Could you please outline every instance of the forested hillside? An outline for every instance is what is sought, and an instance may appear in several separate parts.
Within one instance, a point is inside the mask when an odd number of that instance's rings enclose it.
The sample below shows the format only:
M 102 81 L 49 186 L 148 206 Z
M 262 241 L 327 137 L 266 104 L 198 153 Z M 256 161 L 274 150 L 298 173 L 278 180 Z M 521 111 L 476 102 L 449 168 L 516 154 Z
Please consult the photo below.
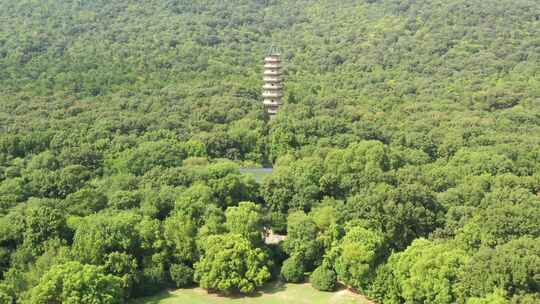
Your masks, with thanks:
M 119 1 L 41 0 L 0 0 L 0 303 L 121 303 L 168 288 L 197 285 L 224 294 L 253 292 L 270 280 L 307 281 L 320 290 L 334 290 L 339 282 L 382 303 L 534 304 L 540 302 L 540 2 L 535 0 L 129 0 Z M 285 103 L 276 118 L 270 121 L 261 104 L 262 60 L 271 45 L 280 46 L 285 72 Z M 253 166 L 274 166 L 274 172 L 261 184 L 238 169 Z M 280 245 L 265 244 L 262 234 L 269 229 L 288 235 Z

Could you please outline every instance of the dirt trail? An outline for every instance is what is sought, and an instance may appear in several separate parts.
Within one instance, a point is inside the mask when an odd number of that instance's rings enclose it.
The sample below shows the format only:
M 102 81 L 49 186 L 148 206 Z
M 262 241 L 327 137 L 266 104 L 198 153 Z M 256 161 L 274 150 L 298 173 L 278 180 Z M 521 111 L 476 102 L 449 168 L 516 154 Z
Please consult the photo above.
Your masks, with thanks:
M 330 300 L 332 302 L 329 304 L 338 303 L 343 303 L 344 298 L 345 299 L 349 299 L 352 301 L 359 301 L 360 304 L 377 304 L 364 296 L 360 294 L 355 293 L 347 289 L 343 289 L 343 290 L 338 291 L 334 294 Z

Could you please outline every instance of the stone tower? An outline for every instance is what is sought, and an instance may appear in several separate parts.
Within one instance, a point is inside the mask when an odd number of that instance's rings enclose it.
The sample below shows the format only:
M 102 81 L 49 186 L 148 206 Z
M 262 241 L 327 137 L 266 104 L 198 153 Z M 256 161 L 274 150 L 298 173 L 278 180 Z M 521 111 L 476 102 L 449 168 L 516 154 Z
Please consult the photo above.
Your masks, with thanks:
M 263 103 L 270 117 L 273 118 L 282 103 L 283 91 L 282 66 L 279 51 L 272 50 L 264 60 L 264 72 L 263 81 L 264 81 L 262 97 L 263 97 Z

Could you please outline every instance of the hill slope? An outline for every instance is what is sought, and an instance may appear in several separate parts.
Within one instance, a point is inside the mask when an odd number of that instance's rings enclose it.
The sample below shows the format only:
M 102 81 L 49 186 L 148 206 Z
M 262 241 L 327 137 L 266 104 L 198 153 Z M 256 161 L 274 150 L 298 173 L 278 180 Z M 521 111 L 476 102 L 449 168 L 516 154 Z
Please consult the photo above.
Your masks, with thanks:
M 281 154 L 279 150 L 266 155 L 264 138 L 267 133 L 260 115 L 261 58 L 271 43 L 280 46 L 284 53 L 287 67 L 287 113 L 275 122 L 274 134 L 282 129 L 294 134 L 289 143 L 270 135 L 269 143 L 295 149 L 313 143 L 343 145 L 362 138 L 375 138 L 388 142 L 402 142 L 422 149 L 434 156 L 456 139 L 467 145 L 489 145 L 495 142 L 537 142 L 538 114 L 540 50 L 539 2 L 526 0 L 442 1 L 323 1 L 190 1 L 94 1 L 90 3 L 73 1 L 1 1 L 0 6 L 2 32 L 0 38 L 0 79 L 2 83 L 1 128 L 6 131 L 57 127 L 84 134 L 99 129 L 127 134 L 140 134 L 149 130 L 168 129 L 182 138 L 197 138 L 208 144 L 210 155 L 258 161 Z M 248 134 L 240 129 L 250 126 Z

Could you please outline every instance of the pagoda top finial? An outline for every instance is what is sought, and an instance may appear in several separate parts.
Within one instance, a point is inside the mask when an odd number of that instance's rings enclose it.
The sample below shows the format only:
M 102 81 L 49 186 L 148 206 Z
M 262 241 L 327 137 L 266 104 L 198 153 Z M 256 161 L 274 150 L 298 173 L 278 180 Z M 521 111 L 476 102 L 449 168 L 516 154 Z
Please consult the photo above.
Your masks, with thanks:
M 271 45 L 267 52 L 267 56 L 277 56 L 281 55 L 281 51 L 280 48 L 274 45 Z

